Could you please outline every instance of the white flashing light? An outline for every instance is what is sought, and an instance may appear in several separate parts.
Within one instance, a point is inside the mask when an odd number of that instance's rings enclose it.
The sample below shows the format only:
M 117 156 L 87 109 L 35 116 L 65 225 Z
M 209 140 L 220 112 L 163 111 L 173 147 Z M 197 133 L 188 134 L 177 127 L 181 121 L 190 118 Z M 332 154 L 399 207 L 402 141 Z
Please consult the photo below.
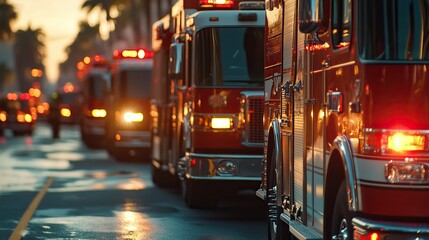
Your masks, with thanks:
M 130 122 L 128 123 L 135 122 L 142 122 L 144 118 L 144 117 L 143 113 L 137 112 L 126 112 L 125 114 L 124 112 L 123 118 L 125 122 Z
M 214 129 L 230 129 L 231 127 L 231 118 L 223 118 L 213 117 L 211 120 L 211 127 Z

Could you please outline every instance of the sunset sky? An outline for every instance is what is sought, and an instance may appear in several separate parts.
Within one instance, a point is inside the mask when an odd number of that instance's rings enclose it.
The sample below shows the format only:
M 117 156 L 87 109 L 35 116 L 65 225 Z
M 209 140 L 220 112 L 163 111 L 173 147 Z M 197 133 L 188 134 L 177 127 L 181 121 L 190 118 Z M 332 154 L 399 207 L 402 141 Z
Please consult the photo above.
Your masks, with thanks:
M 14 22 L 12 27 L 15 31 L 21 29 L 26 29 L 30 23 L 32 29 L 41 28 L 44 32 L 46 36 L 45 42 L 47 50 L 45 61 L 46 70 L 46 74 L 49 81 L 53 82 L 57 80 L 59 73 L 58 64 L 62 62 L 67 58 L 64 50 L 72 41 L 76 35 L 78 30 L 78 24 L 79 20 L 87 19 L 86 12 L 81 11 L 80 7 L 81 7 L 83 0 L 8 0 L 8 2 L 14 6 L 15 10 L 18 14 L 18 19 Z

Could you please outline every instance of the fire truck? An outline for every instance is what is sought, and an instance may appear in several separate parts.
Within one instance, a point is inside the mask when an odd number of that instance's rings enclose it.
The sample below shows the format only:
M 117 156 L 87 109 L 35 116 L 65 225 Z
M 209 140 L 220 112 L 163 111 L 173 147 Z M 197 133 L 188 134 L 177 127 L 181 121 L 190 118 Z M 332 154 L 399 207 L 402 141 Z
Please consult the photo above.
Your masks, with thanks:
M 93 57 L 85 57 L 83 63 L 85 63 L 85 72 L 82 83 L 83 107 L 83 111 L 81 125 L 81 137 L 86 146 L 95 148 L 104 146 L 106 135 L 107 98 L 107 94 L 110 88 L 110 76 L 108 70 L 108 62 L 102 55 L 97 55 Z
M 429 239 L 429 174 L 429 115 L 428 72 L 429 60 L 428 1 L 320 0 L 267 0 L 266 5 L 265 74 L 264 143 L 264 162 L 261 187 L 256 194 L 267 202 L 268 230 L 270 239 L 380 239 Z
M 134 158 L 134 159 L 143 158 L 149 152 L 151 144 L 151 137 L 150 128 L 151 124 L 150 111 L 151 87 L 151 76 L 153 61 L 153 53 L 144 49 L 125 49 L 123 50 L 115 50 L 113 54 L 113 60 L 110 66 L 111 81 L 110 92 L 108 97 L 107 120 L 106 128 L 107 134 L 107 142 L 106 146 L 111 154 L 119 161 Z
M 257 189 L 261 179 L 260 174 L 263 155 L 263 130 L 262 126 L 263 104 L 263 48 L 265 17 L 263 2 L 215 1 L 179 1 L 173 6 L 169 24 L 167 16 L 153 26 L 155 40 L 166 39 L 161 36 L 171 37 L 172 41 L 170 46 L 162 45 L 169 52 L 168 62 L 161 63 L 168 67 L 168 74 L 158 78 L 168 82 L 163 89 L 165 95 L 163 112 L 160 106 L 154 106 L 154 128 L 152 162 L 153 179 L 156 184 L 163 185 L 167 179 L 162 177 L 167 174 L 180 179 L 182 193 L 187 206 L 197 208 L 214 207 L 222 195 L 233 194 L 244 189 Z

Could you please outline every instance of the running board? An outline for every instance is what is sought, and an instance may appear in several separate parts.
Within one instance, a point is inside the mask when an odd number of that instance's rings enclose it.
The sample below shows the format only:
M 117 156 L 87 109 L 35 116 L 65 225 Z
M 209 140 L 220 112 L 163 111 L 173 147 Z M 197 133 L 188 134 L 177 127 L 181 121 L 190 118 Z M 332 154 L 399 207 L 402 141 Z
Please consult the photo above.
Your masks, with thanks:
M 300 240 L 322 240 L 323 236 L 312 229 L 304 225 L 300 222 L 295 220 L 290 220 L 290 218 L 287 214 L 283 213 L 280 215 L 280 219 L 284 222 L 289 225 L 289 229 L 291 233 L 295 237 Z

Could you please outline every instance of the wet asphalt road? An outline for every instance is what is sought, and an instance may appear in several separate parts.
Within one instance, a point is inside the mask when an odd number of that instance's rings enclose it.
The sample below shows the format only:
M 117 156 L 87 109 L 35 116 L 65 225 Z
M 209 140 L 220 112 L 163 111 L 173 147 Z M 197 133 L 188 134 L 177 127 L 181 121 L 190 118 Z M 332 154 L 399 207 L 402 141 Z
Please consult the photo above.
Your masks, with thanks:
M 223 200 L 215 210 L 195 210 L 186 207 L 177 189 L 161 189 L 154 186 L 151 181 L 150 164 L 142 162 L 117 162 L 103 150 L 92 150 L 85 147 L 80 140 L 79 130 L 77 126 L 62 126 L 60 140 L 53 141 L 50 137 L 50 130 L 47 124 L 39 123 L 33 136 L 25 136 L 13 137 L 10 132 L 6 132 L 5 136 L 0 138 L 0 239 L 124 239 L 183 240 L 257 240 L 266 239 L 266 223 L 262 201 L 256 198 L 253 192 L 244 193 L 234 198 Z

